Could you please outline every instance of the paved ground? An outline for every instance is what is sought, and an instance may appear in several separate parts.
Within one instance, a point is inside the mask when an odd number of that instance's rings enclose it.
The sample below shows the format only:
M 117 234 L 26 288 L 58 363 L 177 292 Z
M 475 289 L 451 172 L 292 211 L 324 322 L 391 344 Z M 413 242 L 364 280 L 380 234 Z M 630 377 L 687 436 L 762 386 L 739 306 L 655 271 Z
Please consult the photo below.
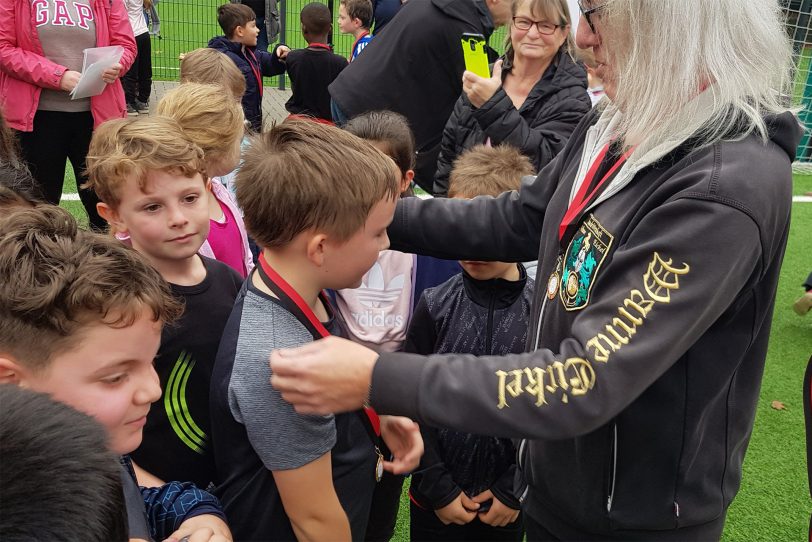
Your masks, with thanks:
M 266 127 L 285 118 L 288 114 L 284 106 L 291 94 L 290 90 L 281 91 L 276 88 L 269 87 L 265 87 L 263 97 L 263 120 Z M 177 86 L 178 82 L 166 81 L 154 81 L 152 86 L 153 90 L 150 101 L 150 107 L 153 108 L 163 95 L 167 91 Z

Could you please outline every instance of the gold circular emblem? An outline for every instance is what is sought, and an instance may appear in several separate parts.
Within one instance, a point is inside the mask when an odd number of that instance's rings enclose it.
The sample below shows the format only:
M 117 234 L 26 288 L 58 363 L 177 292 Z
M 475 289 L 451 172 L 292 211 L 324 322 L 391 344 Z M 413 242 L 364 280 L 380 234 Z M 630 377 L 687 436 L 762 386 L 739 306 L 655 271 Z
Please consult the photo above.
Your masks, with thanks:
M 575 297 L 578 291 L 578 281 L 577 274 L 573 272 L 570 272 L 567 278 L 566 287 L 566 292 L 569 297 Z
M 551 301 L 555 297 L 558 290 L 559 284 L 559 276 L 557 271 L 554 271 L 551 275 L 548 281 L 547 290 L 547 296 Z

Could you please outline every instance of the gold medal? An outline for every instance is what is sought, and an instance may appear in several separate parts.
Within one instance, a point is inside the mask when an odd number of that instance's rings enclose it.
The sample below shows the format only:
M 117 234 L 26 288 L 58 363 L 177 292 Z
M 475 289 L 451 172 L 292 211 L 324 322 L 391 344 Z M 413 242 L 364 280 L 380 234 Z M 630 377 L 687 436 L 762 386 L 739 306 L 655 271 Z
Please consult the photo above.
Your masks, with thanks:
M 553 300 L 558 291 L 560 283 L 559 267 L 561 266 L 562 261 L 562 257 L 560 254 L 557 259 L 553 270 L 548 280 L 547 287 L 547 296 L 549 300 Z
M 547 295 L 548 299 L 552 300 L 556 295 L 558 290 L 560 278 L 557 269 L 551 273 L 547 286 Z
M 384 464 L 384 459 L 383 455 L 378 447 L 376 445 L 375 450 L 376 455 L 377 453 L 377 459 L 375 472 L 375 476 L 376 482 L 380 482 L 383 476 L 384 471 L 383 462 Z

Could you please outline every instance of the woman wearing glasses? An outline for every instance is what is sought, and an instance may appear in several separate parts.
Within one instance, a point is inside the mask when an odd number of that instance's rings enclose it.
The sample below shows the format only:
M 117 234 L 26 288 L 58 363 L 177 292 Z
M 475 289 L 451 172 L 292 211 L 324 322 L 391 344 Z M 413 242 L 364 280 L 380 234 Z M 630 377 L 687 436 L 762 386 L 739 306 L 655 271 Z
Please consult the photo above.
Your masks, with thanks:
M 474 200 L 408 198 L 399 202 L 389 234 L 392 249 L 451 259 L 518 261 L 539 255 L 539 273 L 525 353 L 499 356 L 380 354 L 336 338 L 271 355 L 272 383 L 302 413 L 337 412 L 359 407 L 366 399 L 380 413 L 406 416 L 426 424 L 525 440 L 518 447 L 518 463 L 528 488 L 521 507 L 528 540 L 718 540 L 742 477 L 742 463 L 754 422 L 780 268 L 788 234 L 792 189 L 791 166 L 802 130 L 788 106 L 793 57 L 778 0 L 580 0 L 582 15 L 576 41 L 581 48 L 592 48 L 609 102 L 585 116 L 557 157 L 534 179 L 526 180 L 518 192 Z
M 575 127 L 591 106 L 587 91 L 587 78 L 584 69 L 575 63 L 572 56 L 574 48 L 570 24 L 570 14 L 566 0 L 516 0 L 513 4 L 513 15 L 504 57 L 494 65 L 492 77 L 487 79 L 467 71 L 463 78 L 463 91 L 444 129 L 433 192 L 444 197 L 447 193 L 449 176 L 455 159 L 465 150 L 478 144 L 512 145 L 529 157 L 537 172 L 547 165 L 563 147 Z

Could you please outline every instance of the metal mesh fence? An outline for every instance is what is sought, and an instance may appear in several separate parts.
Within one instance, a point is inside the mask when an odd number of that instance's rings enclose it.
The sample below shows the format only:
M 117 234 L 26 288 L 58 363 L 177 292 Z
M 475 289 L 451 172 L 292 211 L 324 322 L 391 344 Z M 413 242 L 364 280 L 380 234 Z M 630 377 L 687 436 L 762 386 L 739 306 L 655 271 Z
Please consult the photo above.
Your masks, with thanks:
M 153 28 L 152 57 L 154 80 L 177 80 L 179 69 L 178 55 L 199 47 L 205 47 L 210 38 L 222 34 L 216 18 L 217 7 L 227 0 L 162 0 L 155 6 L 160 20 L 159 28 Z M 280 0 L 279 5 L 283 26 L 282 33 L 276 42 L 284 42 L 292 48 L 301 48 L 306 46 L 300 32 L 300 14 L 302 7 L 312 0 Z M 325 3 L 333 8 L 334 33 L 332 39 L 335 53 L 348 57 L 353 41 L 352 35 L 338 33 L 336 18 L 339 0 L 326 0 Z M 503 29 L 494 33 L 490 40 L 491 47 L 502 52 L 505 34 Z M 265 79 L 265 84 L 288 84 L 286 76 Z
M 206 45 L 210 38 L 222 33 L 216 21 L 216 8 L 226 0 L 162 0 L 156 6 L 161 25 L 152 27 L 153 37 L 152 50 L 154 79 L 159 80 L 177 80 L 179 68 L 178 54 Z M 805 125 L 812 127 L 812 30 L 810 23 L 812 8 L 812 0 L 781 0 L 786 16 L 786 29 L 793 41 L 795 66 L 793 93 L 793 104 L 801 109 L 799 115 Z M 299 18 L 302 7 L 311 0 L 281 0 L 279 6 L 283 21 L 281 34 L 278 40 L 287 44 L 292 48 L 301 48 L 306 46 L 299 29 Z M 807 132 L 798 148 L 796 168 L 812 173 L 812 132 Z M 334 15 L 333 45 L 336 53 L 348 57 L 353 40 L 351 35 L 338 33 Z M 490 45 L 499 52 L 503 50 L 505 30 L 499 29 L 490 37 Z M 285 75 L 265 80 L 266 85 L 276 85 L 284 89 L 289 84 Z M 326 0 L 327 4 L 337 13 L 338 0 Z
M 800 108 L 799 116 L 801 120 L 807 127 L 812 128 L 812 70 L 810 66 L 812 59 L 812 29 L 810 23 L 812 8 L 812 0 L 783 0 L 786 14 L 786 28 L 793 41 L 795 68 L 793 91 L 793 104 Z M 812 173 L 812 141 L 810 137 L 811 132 L 807 131 L 802 139 L 797 152 L 796 170 Z

